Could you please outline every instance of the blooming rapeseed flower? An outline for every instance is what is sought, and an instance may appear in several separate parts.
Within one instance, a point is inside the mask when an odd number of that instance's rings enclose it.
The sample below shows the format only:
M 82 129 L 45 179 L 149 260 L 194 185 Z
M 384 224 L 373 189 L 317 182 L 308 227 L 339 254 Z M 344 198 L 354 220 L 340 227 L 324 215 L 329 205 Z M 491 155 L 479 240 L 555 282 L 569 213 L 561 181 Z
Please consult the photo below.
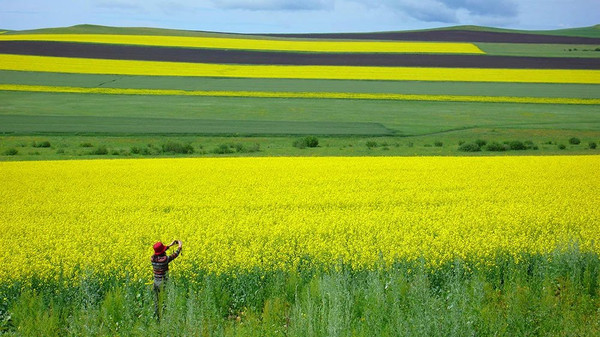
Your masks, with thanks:
M 0 251 L 0 280 L 8 281 L 33 277 L 55 279 L 60 271 L 74 280 L 84 272 L 140 278 L 148 276 L 151 245 L 158 240 L 181 239 L 186 245 L 173 273 L 192 277 L 201 271 L 218 273 L 256 268 L 290 270 L 306 265 L 336 266 L 340 261 L 358 269 L 389 265 L 395 261 L 423 258 L 433 266 L 458 258 L 471 258 L 490 265 L 498 251 L 518 254 L 522 252 L 546 253 L 576 240 L 581 249 L 599 252 L 600 186 L 598 156 L 533 157 L 331 158 L 215 158 L 4 162 L 0 163 L 0 246 L 7 248 Z

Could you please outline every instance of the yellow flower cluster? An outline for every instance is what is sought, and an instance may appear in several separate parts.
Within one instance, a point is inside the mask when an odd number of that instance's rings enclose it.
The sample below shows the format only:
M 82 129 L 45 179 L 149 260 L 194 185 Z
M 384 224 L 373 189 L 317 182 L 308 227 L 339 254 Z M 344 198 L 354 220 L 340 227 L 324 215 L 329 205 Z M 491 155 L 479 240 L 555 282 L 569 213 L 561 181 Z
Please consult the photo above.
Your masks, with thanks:
M 484 54 L 482 50 L 472 43 L 454 42 L 417 42 L 395 41 L 336 41 L 301 39 L 267 39 L 223 37 L 199 37 L 165 36 L 125 35 L 97 34 L 21 34 L 17 35 L 0 35 L 0 41 L 50 41 L 88 43 L 117 44 L 176 47 L 224 49 L 259 50 L 305 52 L 348 53 L 436 53 L 451 54 L 455 53 Z
M 193 90 L 163 89 L 143 89 L 96 87 L 78 87 L 0 84 L 0 91 L 50 92 L 59 93 L 105 94 L 114 95 L 157 95 L 190 96 L 231 97 L 283 98 L 306 98 L 339 99 L 378 100 L 423 101 L 470 102 L 517 103 L 554 104 L 600 105 L 600 99 L 545 97 L 486 96 L 448 95 L 410 94 L 378 93 L 330 92 L 288 92 L 266 91 L 215 91 Z
M 364 66 L 309 66 L 287 65 L 253 65 L 144 61 L 97 59 L 0 54 L 0 70 L 8 70 L 89 74 L 145 75 L 156 76 L 186 76 L 209 77 L 310 79 L 382 80 L 429 81 L 442 81 L 540 83 L 567 83 L 600 84 L 600 70 L 530 69 L 436 68 L 424 67 L 386 67 Z
M 173 264 L 172 273 L 193 278 L 200 270 L 219 273 L 256 268 L 291 270 L 305 263 L 333 266 L 342 262 L 361 269 L 388 265 L 396 260 L 423 258 L 433 266 L 458 258 L 471 258 L 490 265 L 496 252 L 548 252 L 575 241 L 582 249 L 600 252 L 600 207 L 599 156 L 534 157 L 290 158 L 228 158 L 7 162 L 0 163 L 0 262 L 0 283 L 37 277 L 56 280 L 60 272 L 74 282 L 84 273 L 127 275 L 148 280 L 152 270 L 149 261 L 154 241 L 181 239 L 184 246 L 183 255 Z

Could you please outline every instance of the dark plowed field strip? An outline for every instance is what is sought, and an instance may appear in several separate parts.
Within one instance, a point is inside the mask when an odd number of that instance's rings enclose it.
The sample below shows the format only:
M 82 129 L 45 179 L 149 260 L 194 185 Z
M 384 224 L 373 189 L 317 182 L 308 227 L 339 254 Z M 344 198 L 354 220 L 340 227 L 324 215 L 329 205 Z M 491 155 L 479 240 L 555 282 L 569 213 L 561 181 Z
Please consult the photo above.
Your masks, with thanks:
M 548 35 L 517 33 L 488 32 L 461 30 L 441 30 L 439 31 L 401 32 L 359 33 L 339 33 L 307 34 L 263 34 L 263 36 L 294 38 L 346 39 L 361 40 L 383 40 L 406 41 L 428 41 L 451 42 L 478 42 L 501 43 L 529 43 L 552 44 L 600 44 L 600 38 L 576 37 Z
M 1 41 L 0 46 L 0 53 L 9 54 L 88 58 L 178 62 L 236 64 L 267 65 L 330 65 L 353 66 L 386 66 L 409 67 L 509 68 L 540 69 L 600 69 L 600 59 L 582 58 L 553 58 L 469 55 L 396 54 L 324 53 L 257 52 L 251 51 L 155 47 L 99 44 L 94 44 L 36 41 Z

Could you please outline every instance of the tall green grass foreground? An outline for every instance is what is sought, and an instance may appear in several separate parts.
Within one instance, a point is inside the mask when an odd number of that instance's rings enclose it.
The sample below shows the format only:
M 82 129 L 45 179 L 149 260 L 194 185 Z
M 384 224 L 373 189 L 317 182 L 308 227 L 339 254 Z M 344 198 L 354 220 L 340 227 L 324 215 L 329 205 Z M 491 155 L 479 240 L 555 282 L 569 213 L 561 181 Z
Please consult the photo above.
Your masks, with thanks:
M 61 282 L 54 284 L 38 283 L 25 287 L 17 283 L 2 288 L 0 327 L 2 334 L 20 336 L 103 336 L 108 335 L 131 336 L 165 335 L 174 336 L 519 336 L 600 335 L 600 260 L 598 254 L 573 251 L 543 255 L 524 255 L 517 257 L 498 257 L 493 267 L 478 267 L 473 262 L 457 261 L 432 270 L 420 262 L 399 262 L 391 268 L 372 271 L 356 271 L 341 266 L 336 271 L 302 270 L 292 273 L 260 271 L 225 275 L 203 275 L 194 280 L 173 278 L 166 292 L 166 310 L 160 322 L 153 317 L 154 305 L 151 287 L 142 282 L 112 279 L 100 279 L 92 275 L 77 287 L 70 287 Z

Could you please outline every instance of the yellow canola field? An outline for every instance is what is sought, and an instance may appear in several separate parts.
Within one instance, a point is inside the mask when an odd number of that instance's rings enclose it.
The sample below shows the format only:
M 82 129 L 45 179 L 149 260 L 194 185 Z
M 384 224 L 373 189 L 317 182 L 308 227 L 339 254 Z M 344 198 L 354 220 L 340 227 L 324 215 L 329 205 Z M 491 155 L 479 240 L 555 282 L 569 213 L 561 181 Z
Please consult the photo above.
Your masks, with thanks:
M 306 264 L 332 266 L 345 262 L 355 268 L 383 267 L 395 261 L 424 258 L 432 267 L 457 258 L 470 258 L 483 264 L 493 264 L 495 253 L 547 253 L 576 242 L 582 250 L 600 252 L 600 207 L 599 156 L 514 157 L 241 158 L 153 159 L 11 162 L 0 162 L 0 262 L 0 283 L 37 277 L 55 280 L 60 273 L 75 283 L 82 274 L 118 275 L 150 280 L 151 270 L 149 259 L 154 241 L 180 239 L 184 242 L 184 252 L 172 267 L 174 275 L 192 277 L 201 271 L 224 272 L 257 268 L 290 270 Z
M 34 85 L 0 84 L 0 91 L 42 92 L 63 93 L 98 94 L 119 95 L 152 95 L 189 96 L 222 97 L 245 97 L 268 98 L 306 98 L 339 99 L 378 100 L 423 101 L 471 102 L 514 103 L 557 104 L 600 105 L 600 99 L 542 97 L 483 96 L 449 95 L 409 94 L 377 93 L 329 92 L 284 92 L 262 91 L 214 91 L 167 89 L 142 89 L 124 88 L 90 87 L 44 86 Z
M 388 80 L 496 82 L 550 83 L 575 83 L 600 84 L 600 70 L 522 69 L 441 68 L 407 67 L 332 66 L 251 65 L 145 61 L 117 60 L 35 56 L 0 54 L 0 70 L 9 70 L 47 72 L 93 74 L 169 76 L 222 77 L 235 78 L 271 78 L 306 79 Z
M 486 54 L 473 43 L 445 42 L 416 42 L 394 41 L 335 41 L 288 39 L 267 39 L 239 38 L 164 36 L 89 34 L 29 34 L 27 35 L 0 35 L 0 41 L 46 41 L 134 45 L 199 48 L 255 50 L 273 51 L 310 52 L 343 53 L 437 53 L 452 54 L 457 53 L 466 54 Z

